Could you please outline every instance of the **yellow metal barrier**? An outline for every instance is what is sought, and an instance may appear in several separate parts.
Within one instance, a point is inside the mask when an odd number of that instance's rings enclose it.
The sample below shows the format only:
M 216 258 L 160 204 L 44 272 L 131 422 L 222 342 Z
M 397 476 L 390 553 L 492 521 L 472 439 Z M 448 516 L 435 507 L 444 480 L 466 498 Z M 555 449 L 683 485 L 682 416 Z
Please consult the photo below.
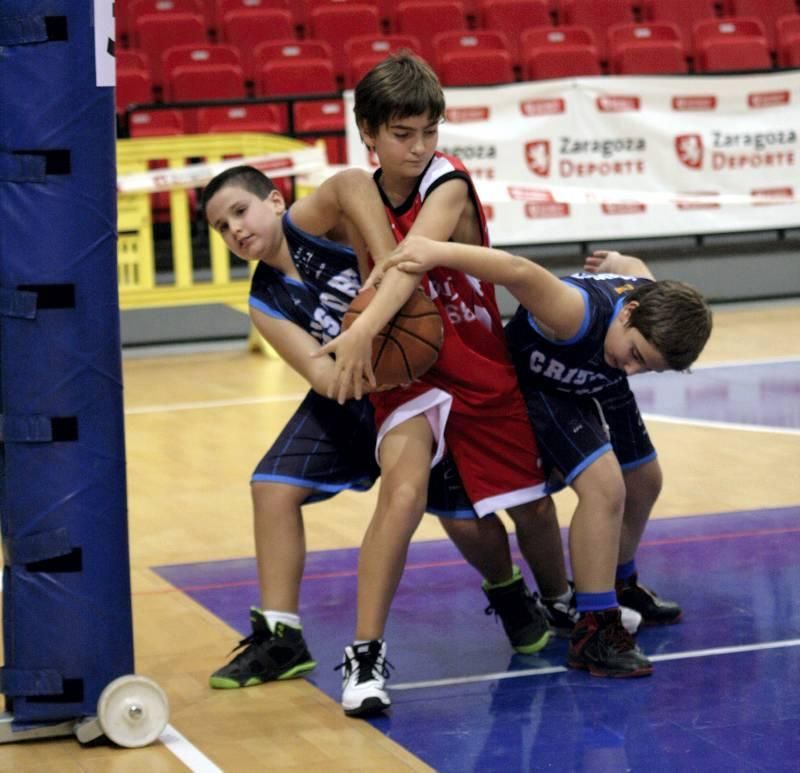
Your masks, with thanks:
M 217 232 L 209 231 L 210 277 L 201 281 L 196 278 L 193 266 L 189 197 L 188 190 L 176 189 L 169 192 L 173 282 L 156 281 L 155 254 L 151 193 L 120 193 L 118 199 L 118 263 L 120 306 L 122 310 L 208 303 L 225 304 L 246 312 L 249 278 L 236 279 L 231 277 L 229 251 Z M 117 142 L 117 167 L 119 176 L 146 171 L 157 164 L 180 169 L 198 158 L 205 163 L 215 163 L 227 158 L 289 152 L 308 148 L 307 144 L 281 136 L 251 133 L 217 134 L 150 138 L 122 139 Z M 251 342 L 259 337 L 251 335 Z

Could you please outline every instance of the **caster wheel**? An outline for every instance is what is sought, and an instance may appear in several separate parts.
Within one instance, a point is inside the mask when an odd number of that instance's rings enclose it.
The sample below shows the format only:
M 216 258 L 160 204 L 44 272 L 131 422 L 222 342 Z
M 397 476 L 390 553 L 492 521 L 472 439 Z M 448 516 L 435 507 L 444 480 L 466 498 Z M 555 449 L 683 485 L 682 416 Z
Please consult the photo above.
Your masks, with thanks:
M 158 738 L 166 726 L 169 718 L 169 708 L 166 694 L 155 682 L 145 677 L 133 675 L 127 675 L 115 679 L 104 688 L 98 700 L 97 718 L 103 732 L 111 741 L 120 746 L 130 748 L 142 747 L 152 743 Z

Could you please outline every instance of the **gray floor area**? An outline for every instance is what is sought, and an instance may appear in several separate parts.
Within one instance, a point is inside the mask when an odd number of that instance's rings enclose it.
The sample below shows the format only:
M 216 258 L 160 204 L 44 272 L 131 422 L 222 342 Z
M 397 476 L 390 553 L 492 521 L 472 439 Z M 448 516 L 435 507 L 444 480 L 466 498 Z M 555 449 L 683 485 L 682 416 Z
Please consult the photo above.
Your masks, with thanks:
M 597 249 L 614 249 L 644 258 L 657 278 L 679 279 L 695 285 L 715 304 L 800 297 L 800 228 L 791 230 L 662 239 L 555 245 L 522 245 L 508 250 L 537 260 L 561 276 L 581 269 L 583 256 Z M 222 304 L 203 305 L 124 311 L 121 315 L 122 342 L 126 350 L 156 346 L 245 341 L 249 331 L 248 316 Z M 516 300 L 501 286 L 497 294 L 501 312 L 508 317 L 516 307 Z

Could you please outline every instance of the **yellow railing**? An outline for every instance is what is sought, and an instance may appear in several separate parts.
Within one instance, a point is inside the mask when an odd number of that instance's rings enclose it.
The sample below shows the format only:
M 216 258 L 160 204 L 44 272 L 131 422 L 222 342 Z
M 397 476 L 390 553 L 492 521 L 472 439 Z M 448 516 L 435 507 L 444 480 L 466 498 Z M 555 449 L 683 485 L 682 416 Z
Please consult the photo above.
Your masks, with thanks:
M 223 303 L 242 309 L 246 307 L 249 280 L 231 278 L 229 252 L 219 235 L 211 230 L 209 239 L 210 277 L 199 281 L 194 275 L 188 190 L 177 189 L 169 191 L 171 245 L 172 249 L 172 280 L 166 282 L 156 276 L 151 195 L 147 193 L 120 193 L 118 199 L 118 264 L 120 303 L 122 310 L 205 303 Z M 295 151 L 307 148 L 308 144 L 280 136 L 250 133 L 236 134 L 227 133 L 173 137 L 122 139 L 117 142 L 117 166 L 119 175 L 147 171 L 155 161 L 172 168 L 182 168 L 198 157 L 208 164 L 232 157 L 243 157 Z

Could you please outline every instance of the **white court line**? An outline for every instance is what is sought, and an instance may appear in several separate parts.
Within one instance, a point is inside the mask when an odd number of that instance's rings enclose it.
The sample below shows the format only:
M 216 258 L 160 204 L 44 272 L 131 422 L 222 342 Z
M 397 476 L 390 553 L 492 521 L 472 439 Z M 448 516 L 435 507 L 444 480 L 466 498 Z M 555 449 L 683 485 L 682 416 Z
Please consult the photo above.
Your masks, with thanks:
M 677 424 L 685 426 L 696 426 L 717 429 L 791 435 L 800 435 L 800 429 L 788 428 L 784 428 L 762 425 L 754 425 L 717 421 L 686 418 L 684 417 L 674 417 L 657 414 L 645 413 L 643 415 L 645 419 L 666 423 Z
M 175 411 L 200 410 L 211 408 L 221 408 L 261 404 L 297 401 L 301 400 L 308 392 L 296 394 L 250 397 L 220 400 L 161 404 L 128 408 L 123 411 L 127 415 L 133 415 L 155 413 L 163 413 Z
M 392 690 L 409 690 L 458 685 L 545 675 L 566 672 L 567 668 L 563 666 L 559 666 L 479 675 L 426 681 L 395 684 L 390 686 Z M 800 639 L 787 640 L 747 645 L 742 645 L 649 656 L 647 657 L 653 662 L 696 658 L 792 647 L 800 646 Z
M 221 768 L 217 766 L 193 745 L 179 732 L 173 726 L 168 724 L 158 739 L 171 752 L 194 773 L 223 773 Z

